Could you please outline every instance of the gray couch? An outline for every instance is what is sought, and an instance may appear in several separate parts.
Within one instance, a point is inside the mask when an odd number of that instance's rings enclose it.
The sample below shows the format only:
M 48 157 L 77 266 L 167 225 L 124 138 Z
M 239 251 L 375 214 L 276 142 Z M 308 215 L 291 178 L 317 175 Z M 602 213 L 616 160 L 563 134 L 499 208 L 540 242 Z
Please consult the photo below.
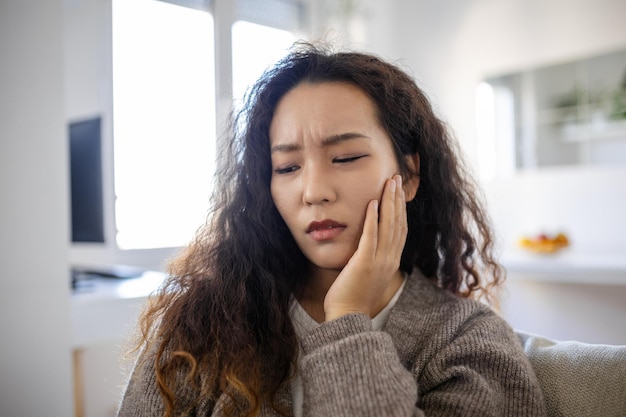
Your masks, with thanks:
M 589 344 L 573 341 L 556 341 L 532 334 L 516 331 L 541 384 L 546 400 L 549 417 L 626 417 L 626 346 Z

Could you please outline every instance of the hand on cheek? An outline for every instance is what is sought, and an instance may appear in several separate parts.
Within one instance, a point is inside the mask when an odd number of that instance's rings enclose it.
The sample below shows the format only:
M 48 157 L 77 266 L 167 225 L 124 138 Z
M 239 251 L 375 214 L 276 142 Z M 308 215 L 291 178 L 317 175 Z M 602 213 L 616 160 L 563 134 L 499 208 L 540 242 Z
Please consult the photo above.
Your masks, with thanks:
M 324 300 L 324 310 L 327 321 L 352 313 L 363 313 L 372 317 L 387 301 L 387 288 L 398 271 L 401 257 L 407 235 L 406 203 L 401 176 L 397 175 L 386 182 L 380 202 L 372 199 L 367 206 L 363 232 L 356 251 L 330 288 Z

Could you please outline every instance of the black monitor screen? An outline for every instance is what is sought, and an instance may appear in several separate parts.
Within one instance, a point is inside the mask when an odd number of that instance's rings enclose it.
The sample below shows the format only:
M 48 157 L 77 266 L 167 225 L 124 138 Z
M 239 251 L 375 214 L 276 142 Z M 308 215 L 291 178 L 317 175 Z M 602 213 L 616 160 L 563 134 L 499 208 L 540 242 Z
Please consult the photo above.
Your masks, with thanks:
M 70 123 L 69 127 L 70 145 L 71 202 L 71 208 L 72 242 L 104 242 L 102 169 L 101 146 L 101 118 L 97 118 Z

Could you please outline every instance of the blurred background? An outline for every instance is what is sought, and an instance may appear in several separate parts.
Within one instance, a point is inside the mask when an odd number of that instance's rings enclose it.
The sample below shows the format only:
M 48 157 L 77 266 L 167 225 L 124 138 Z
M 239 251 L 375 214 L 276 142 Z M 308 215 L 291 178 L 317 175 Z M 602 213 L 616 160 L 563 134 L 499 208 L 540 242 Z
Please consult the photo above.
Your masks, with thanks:
M 557 339 L 626 345 L 626 222 L 623 218 L 626 196 L 626 0 L 56 0 L 3 0 L 0 4 L 0 270 L 0 327 L 3 341 L 0 350 L 0 414 L 8 416 L 113 416 L 122 391 L 127 365 L 120 358 L 145 296 L 160 282 L 167 261 L 187 242 L 205 217 L 220 138 L 230 109 L 237 106 L 248 86 L 297 39 L 324 39 L 338 47 L 371 52 L 394 62 L 413 75 L 458 140 L 467 164 L 481 186 L 497 233 L 497 250 L 509 276 L 499 300 L 499 311 L 515 328 Z

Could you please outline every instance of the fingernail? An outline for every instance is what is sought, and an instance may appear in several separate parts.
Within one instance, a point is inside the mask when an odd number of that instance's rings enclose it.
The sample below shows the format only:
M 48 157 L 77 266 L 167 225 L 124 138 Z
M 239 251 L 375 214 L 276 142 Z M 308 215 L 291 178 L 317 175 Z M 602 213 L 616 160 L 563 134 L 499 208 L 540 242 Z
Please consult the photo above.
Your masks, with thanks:
M 393 179 L 390 183 L 390 189 L 391 191 L 395 191 L 396 187 L 396 181 L 394 180 Z

